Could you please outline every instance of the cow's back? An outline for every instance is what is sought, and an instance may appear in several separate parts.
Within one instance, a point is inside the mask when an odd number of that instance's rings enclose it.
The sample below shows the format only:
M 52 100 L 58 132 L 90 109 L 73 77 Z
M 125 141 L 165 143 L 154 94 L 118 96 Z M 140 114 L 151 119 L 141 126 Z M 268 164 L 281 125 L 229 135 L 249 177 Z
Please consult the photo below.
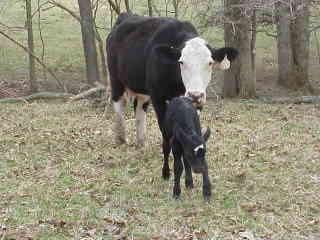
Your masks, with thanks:
M 166 20 L 165 18 L 160 18 L 144 17 L 135 15 L 127 16 L 129 15 L 120 16 L 123 19 L 117 20 L 118 24 L 116 24 L 107 39 L 107 51 L 108 63 L 111 79 L 111 85 L 113 81 L 120 82 L 126 87 L 137 93 L 148 94 L 145 79 L 145 48 L 154 34 L 158 29 Z

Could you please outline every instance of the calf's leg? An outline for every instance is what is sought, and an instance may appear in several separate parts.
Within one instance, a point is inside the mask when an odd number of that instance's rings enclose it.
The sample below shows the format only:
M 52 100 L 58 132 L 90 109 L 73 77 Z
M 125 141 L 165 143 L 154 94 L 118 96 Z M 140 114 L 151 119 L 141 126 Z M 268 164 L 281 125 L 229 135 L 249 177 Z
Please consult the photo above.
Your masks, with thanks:
M 206 170 L 203 174 L 203 197 L 205 200 L 209 200 L 211 197 L 211 185 L 208 174 L 208 170 Z
M 183 161 L 185 170 L 185 184 L 186 188 L 191 189 L 194 187 L 193 183 L 192 172 L 191 167 L 187 160 L 183 157 Z
M 183 166 L 181 156 L 182 158 L 182 150 L 181 150 L 179 145 L 178 144 L 174 144 L 172 148 L 174 157 L 174 183 L 173 192 L 173 196 L 175 199 L 179 199 L 181 193 L 180 180 L 183 170 Z

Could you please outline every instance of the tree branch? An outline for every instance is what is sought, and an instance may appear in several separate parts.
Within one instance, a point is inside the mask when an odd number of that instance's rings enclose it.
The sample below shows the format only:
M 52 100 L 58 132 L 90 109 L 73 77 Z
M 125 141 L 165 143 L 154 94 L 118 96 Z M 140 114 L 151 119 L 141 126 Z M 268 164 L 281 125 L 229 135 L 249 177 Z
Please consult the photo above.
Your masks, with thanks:
M 113 2 L 112 0 L 108 0 L 109 4 L 111 7 L 117 14 L 118 16 L 121 12 L 120 7 Z
M 80 15 L 79 17 L 76 13 L 64 6 L 59 3 L 55 2 L 57 1 L 51 0 L 49 2 L 49 3 L 64 10 L 70 14 L 72 16 L 79 22 L 80 22 Z
M 57 78 L 53 71 L 49 68 L 36 56 L 31 52 L 30 52 L 28 48 L 24 46 L 20 43 L 15 40 L 8 35 L 2 31 L 0 29 L 0 34 L 2 35 L 17 45 L 21 48 L 26 52 L 32 55 L 35 59 L 45 70 L 49 72 L 51 76 L 55 79 L 59 86 L 66 92 L 67 92 L 67 90 L 60 80 Z

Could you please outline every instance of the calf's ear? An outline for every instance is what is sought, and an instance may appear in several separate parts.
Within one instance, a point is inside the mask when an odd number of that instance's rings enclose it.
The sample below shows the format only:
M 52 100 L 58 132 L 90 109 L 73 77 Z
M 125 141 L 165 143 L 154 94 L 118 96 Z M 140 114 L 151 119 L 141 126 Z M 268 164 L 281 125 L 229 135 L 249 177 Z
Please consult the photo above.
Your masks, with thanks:
M 211 134 L 211 131 L 209 127 L 207 127 L 206 131 L 202 134 L 205 141 L 206 143 L 209 138 Z
M 181 55 L 181 51 L 175 47 L 163 44 L 160 44 L 154 47 L 154 51 L 161 59 L 164 63 L 170 64 L 177 63 Z
M 235 60 L 239 54 L 238 50 L 234 48 L 228 47 L 223 47 L 225 48 L 214 49 L 210 49 L 212 53 L 212 58 L 216 61 L 221 62 L 223 61 L 226 56 L 228 60 L 231 61 Z

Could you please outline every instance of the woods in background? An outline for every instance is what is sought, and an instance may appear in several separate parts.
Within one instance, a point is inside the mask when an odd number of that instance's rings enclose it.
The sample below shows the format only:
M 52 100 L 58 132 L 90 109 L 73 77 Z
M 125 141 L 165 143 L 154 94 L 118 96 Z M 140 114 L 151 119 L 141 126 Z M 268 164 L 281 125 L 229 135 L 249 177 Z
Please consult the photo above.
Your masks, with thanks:
M 66 12 L 72 18 L 79 22 L 82 34 L 84 58 L 85 62 L 87 83 L 92 86 L 97 81 L 107 85 L 107 72 L 104 53 L 104 42 L 105 34 L 111 26 L 105 26 L 99 27 L 96 22 L 97 11 L 103 9 L 109 17 L 110 25 L 114 24 L 117 14 L 124 11 L 153 16 L 165 16 L 191 20 L 188 14 L 192 13 L 192 20 L 202 32 L 207 29 L 219 27 L 224 30 L 224 37 L 225 45 L 237 48 L 240 52 L 240 57 L 224 75 L 222 93 L 223 97 L 232 97 L 251 98 L 256 97 L 256 58 L 257 52 L 256 48 L 257 34 L 266 34 L 274 36 L 274 40 L 277 44 L 278 84 L 288 88 L 299 90 L 303 89 L 312 93 L 316 92 L 309 80 L 309 58 L 311 33 L 316 36 L 320 28 L 319 13 L 319 0 L 313 0 L 258 0 L 223 0 L 219 1 L 205 0 L 189 0 L 185 1 L 177 0 L 78 0 L 78 10 L 68 8 L 63 1 L 21 0 L 21 4 L 25 4 L 26 16 L 26 34 L 28 38 L 28 47 L 24 47 L 28 54 L 29 72 L 29 82 L 30 92 L 38 91 L 36 69 L 36 62 L 42 62 L 41 66 L 48 71 L 42 57 L 36 60 L 33 36 L 33 31 L 41 31 L 41 28 L 33 28 L 34 19 L 44 11 L 54 7 Z M 0 22 L 0 36 L 10 39 L 10 26 Z M 67 90 L 60 81 L 56 78 L 58 87 Z M 6 11 L 2 11 L 2 16 Z

